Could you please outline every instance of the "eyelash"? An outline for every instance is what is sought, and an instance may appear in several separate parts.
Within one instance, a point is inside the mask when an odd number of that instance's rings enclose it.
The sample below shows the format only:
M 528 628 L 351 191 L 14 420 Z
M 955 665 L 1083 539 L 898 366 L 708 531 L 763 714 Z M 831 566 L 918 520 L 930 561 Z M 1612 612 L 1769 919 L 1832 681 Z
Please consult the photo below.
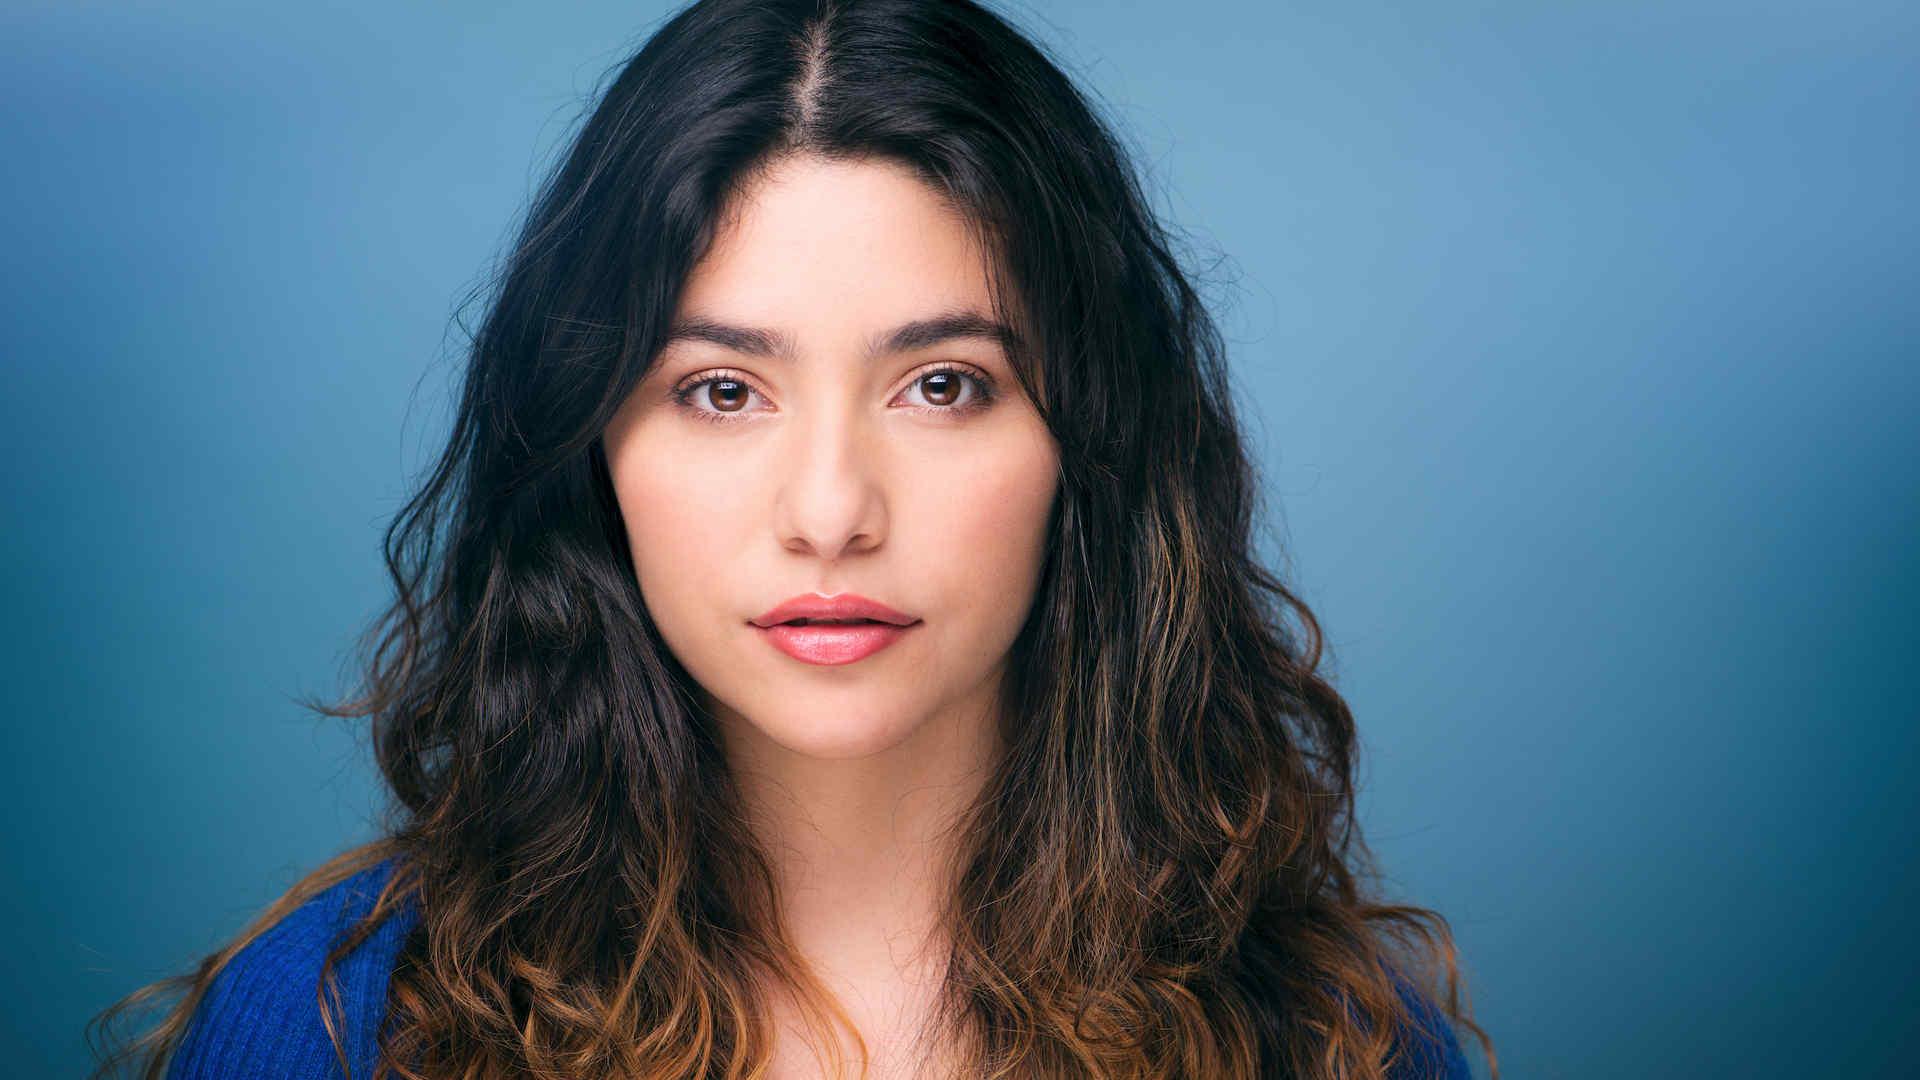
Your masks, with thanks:
M 909 385 L 909 389 L 931 376 L 945 374 L 956 375 L 974 381 L 975 391 L 966 404 L 947 406 L 912 406 L 913 412 L 943 414 L 956 418 L 984 410 L 996 402 L 998 394 L 993 379 L 984 373 L 970 368 L 946 364 L 921 371 Z M 737 371 L 722 369 L 703 374 L 694 381 L 681 383 L 668 392 L 675 404 L 703 422 L 725 424 L 737 422 L 734 415 L 700 407 L 692 402 L 693 393 L 709 383 L 732 382 L 745 386 L 753 393 L 761 393 L 753 383 Z

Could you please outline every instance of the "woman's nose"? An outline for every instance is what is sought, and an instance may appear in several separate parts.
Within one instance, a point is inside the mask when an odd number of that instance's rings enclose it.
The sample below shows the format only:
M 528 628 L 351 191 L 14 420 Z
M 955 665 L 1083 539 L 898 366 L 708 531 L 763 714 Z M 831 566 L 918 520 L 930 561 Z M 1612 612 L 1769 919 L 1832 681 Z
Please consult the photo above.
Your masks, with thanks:
M 876 435 L 845 408 L 794 422 L 787 433 L 792 441 L 779 454 L 775 523 L 778 539 L 786 549 L 829 560 L 877 548 L 883 537 L 886 499 L 881 488 L 886 466 L 884 449 L 876 445 Z

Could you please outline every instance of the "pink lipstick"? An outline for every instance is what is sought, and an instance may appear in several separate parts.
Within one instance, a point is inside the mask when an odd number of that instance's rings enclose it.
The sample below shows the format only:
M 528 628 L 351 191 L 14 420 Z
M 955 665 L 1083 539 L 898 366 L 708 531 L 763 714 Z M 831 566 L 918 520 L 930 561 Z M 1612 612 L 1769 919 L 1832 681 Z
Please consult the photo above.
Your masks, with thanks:
M 921 621 L 859 594 L 844 593 L 831 597 L 815 593 L 793 597 L 751 621 L 776 648 L 799 661 L 820 665 L 835 665 L 855 662 L 882 650 L 902 637 Z

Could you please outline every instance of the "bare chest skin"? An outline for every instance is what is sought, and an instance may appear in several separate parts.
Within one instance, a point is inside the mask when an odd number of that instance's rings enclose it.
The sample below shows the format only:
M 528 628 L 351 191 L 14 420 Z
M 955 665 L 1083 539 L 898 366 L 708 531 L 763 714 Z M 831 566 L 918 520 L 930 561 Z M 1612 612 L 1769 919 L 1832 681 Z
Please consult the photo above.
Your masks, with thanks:
M 835 988 L 871 1055 L 864 1074 L 865 1080 L 924 1080 L 953 1073 L 950 1065 L 943 1064 L 944 1052 L 930 1053 L 919 1041 L 931 1014 L 932 996 L 927 987 L 900 979 L 866 982 L 856 988 L 836 984 Z M 799 1010 L 783 996 L 770 1004 L 777 1035 L 769 1080 L 840 1080 L 831 1073 L 828 1060 L 807 1042 L 807 1034 Z M 847 1078 L 861 1077 L 851 1044 L 842 1036 Z

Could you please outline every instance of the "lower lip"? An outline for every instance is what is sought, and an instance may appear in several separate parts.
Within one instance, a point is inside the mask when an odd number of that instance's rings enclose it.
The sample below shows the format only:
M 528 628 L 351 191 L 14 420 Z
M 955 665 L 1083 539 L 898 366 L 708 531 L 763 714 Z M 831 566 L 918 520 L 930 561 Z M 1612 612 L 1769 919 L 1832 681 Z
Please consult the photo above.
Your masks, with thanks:
M 880 623 L 837 625 L 781 625 L 759 628 L 779 650 L 800 661 L 818 665 L 835 665 L 852 663 L 881 651 L 904 636 L 917 622 L 904 626 Z

